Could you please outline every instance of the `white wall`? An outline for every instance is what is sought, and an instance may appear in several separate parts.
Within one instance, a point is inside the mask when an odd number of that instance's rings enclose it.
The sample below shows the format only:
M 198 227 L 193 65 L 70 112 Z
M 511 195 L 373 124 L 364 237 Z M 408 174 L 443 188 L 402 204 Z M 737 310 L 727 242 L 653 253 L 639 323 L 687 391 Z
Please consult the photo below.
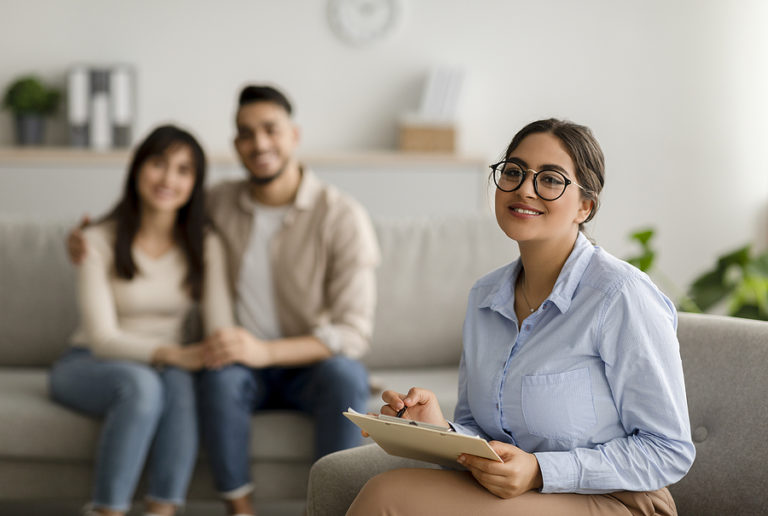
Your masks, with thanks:
M 246 82 L 272 81 L 289 92 L 297 105 L 297 118 L 303 129 L 303 153 L 393 147 L 396 140 L 396 120 L 400 113 L 416 107 L 425 71 L 434 64 L 462 65 L 469 75 L 461 111 L 460 151 L 493 160 L 515 132 L 526 121 L 547 116 L 566 117 L 593 127 L 606 152 L 608 169 L 602 207 L 591 232 L 601 244 L 622 257 L 630 251 L 625 239 L 630 229 L 646 225 L 657 226 L 661 267 L 684 283 L 710 264 L 717 254 L 751 240 L 764 245 L 768 231 L 768 163 L 765 156 L 768 125 L 768 2 L 761 0 L 456 0 L 403 0 L 407 14 L 395 36 L 368 49 L 349 47 L 337 40 L 328 28 L 325 0 L 130 1 L 104 0 L 0 0 L 0 86 L 19 74 L 32 71 L 61 84 L 67 67 L 74 63 L 128 62 L 137 66 L 140 103 L 137 121 L 138 133 L 165 119 L 193 127 L 211 152 L 228 153 L 235 93 Z M 11 117 L 0 116 L 0 145 L 11 142 Z M 51 140 L 64 142 L 63 124 L 52 131 Z

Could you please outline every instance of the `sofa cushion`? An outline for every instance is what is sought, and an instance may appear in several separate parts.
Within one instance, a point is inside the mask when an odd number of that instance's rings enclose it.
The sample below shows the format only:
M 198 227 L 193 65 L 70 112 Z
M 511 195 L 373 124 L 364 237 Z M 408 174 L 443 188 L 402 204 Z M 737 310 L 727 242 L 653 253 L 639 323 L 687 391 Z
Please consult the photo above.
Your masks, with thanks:
M 20 458 L 50 460 L 92 458 L 98 432 L 98 425 L 90 418 L 70 410 L 51 401 L 48 396 L 47 370 L 40 368 L 0 368 L 0 414 L 3 414 L 3 423 L 0 427 L 0 458 Z
M 20 221 L 4 218 L 0 223 L 0 333 L 0 366 L 45 366 L 51 364 L 68 345 L 69 338 L 77 323 L 77 310 L 75 302 L 75 270 L 67 260 L 65 246 L 66 230 L 74 224 L 57 224 L 48 222 Z
M 101 420 L 77 413 L 50 400 L 48 396 L 48 371 L 41 368 L 0 368 L 0 412 L 3 422 L 0 426 L 0 459 L 34 459 L 46 461 L 65 460 L 91 460 L 94 456 Z M 263 411 L 253 417 L 250 455 L 253 460 L 311 461 L 314 454 L 313 447 L 314 439 L 309 417 L 296 411 Z
M 375 227 L 382 252 L 381 266 L 378 271 L 378 301 L 371 352 L 362 359 L 372 368 L 390 368 L 403 367 L 416 368 L 454 365 L 458 363 L 461 347 L 461 331 L 469 291 L 476 279 L 518 257 L 517 245 L 500 230 L 495 220 L 489 216 L 472 216 L 417 220 L 376 220 Z

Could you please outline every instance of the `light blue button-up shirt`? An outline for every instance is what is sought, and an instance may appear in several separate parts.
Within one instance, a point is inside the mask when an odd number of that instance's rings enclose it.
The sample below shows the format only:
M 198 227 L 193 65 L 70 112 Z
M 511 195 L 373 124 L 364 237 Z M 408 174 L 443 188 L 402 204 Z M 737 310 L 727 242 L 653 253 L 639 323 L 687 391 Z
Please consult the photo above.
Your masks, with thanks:
M 459 432 L 507 442 L 537 456 L 543 478 L 542 492 L 601 493 L 621 490 L 644 491 L 655 490 L 680 480 L 689 469 L 694 459 L 681 361 L 676 333 L 677 319 L 675 308 L 644 273 L 593 245 L 580 233 L 548 299 L 519 326 L 514 307 L 514 286 L 521 267 L 520 259 L 485 276 L 476 283 L 470 292 L 464 329 L 458 400 L 453 427 Z

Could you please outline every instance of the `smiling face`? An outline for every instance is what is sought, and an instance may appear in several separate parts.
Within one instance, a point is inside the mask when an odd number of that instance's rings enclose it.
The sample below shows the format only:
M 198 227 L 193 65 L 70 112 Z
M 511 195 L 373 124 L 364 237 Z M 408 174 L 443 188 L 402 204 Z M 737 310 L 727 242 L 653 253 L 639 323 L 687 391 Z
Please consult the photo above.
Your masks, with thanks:
M 195 162 L 191 149 L 185 144 L 171 145 L 163 154 L 149 156 L 141 166 L 138 173 L 136 186 L 142 209 L 160 212 L 175 212 L 188 202 L 195 184 Z
M 561 197 L 553 201 L 545 201 L 536 194 L 533 183 L 533 174 L 528 172 L 522 185 L 515 191 L 505 192 L 497 188 L 495 196 L 495 211 L 498 224 L 506 235 L 520 243 L 529 242 L 559 241 L 561 239 L 570 239 L 571 244 L 579 229 L 579 224 L 588 218 L 593 202 L 582 197 L 581 189 L 573 184 L 568 186 Z M 523 168 L 538 171 L 545 169 L 560 171 L 574 183 L 578 183 L 575 164 L 562 141 L 551 133 L 530 133 L 520 143 L 505 159 L 517 161 Z
M 236 116 L 237 134 L 234 141 L 235 147 L 243 164 L 248 170 L 254 183 L 259 184 L 265 184 L 279 176 L 288 166 L 293 158 L 293 154 L 298 144 L 299 134 L 288 113 L 283 107 L 273 102 L 265 101 L 250 103 L 240 107 Z

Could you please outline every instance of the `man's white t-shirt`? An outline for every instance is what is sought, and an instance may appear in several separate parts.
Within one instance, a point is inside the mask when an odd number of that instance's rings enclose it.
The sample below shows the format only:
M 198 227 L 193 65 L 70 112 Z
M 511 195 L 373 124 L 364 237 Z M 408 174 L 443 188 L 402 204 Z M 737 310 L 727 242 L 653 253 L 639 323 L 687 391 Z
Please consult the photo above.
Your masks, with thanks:
M 254 218 L 248 246 L 244 254 L 239 278 L 237 284 L 236 314 L 239 324 L 259 339 L 269 340 L 281 338 L 282 334 L 276 311 L 270 253 L 271 241 L 280 228 L 290 205 L 280 206 L 269 206 L 254 202 Z

